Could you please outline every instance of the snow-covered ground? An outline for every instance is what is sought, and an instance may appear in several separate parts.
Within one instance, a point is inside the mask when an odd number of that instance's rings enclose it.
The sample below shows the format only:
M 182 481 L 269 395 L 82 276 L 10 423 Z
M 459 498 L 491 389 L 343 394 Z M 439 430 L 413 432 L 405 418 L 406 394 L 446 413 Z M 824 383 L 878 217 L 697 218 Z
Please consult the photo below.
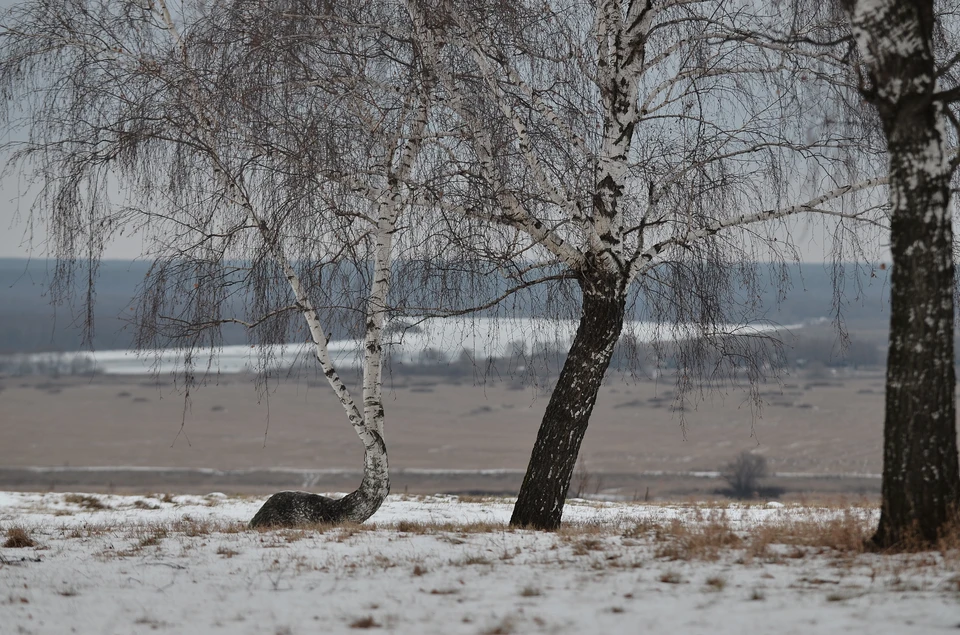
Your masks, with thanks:
M 356 527 L 261 532 L 244 528 L 262 500 L 213 495 L 152 497 L 0 492 L 0 545 L 20 528 L 38 544 L 34 547 L 0 548 L 0 633 L 248 633 L 255 634 L 352 633 L 365 629 L 395 633 L 669 633 L 883 634 L 956 632 L 960 622 L 960 555 L 955 551 L 889 556 L 859 552 L 855 544 L 876 518 L 876 509 L 785 506 L 775 503 L 747 506 L 635 504 L 573 501 L 565 511 L 566 528 L 557 533 L 509 530 L 510 501 L 392 496 L 369 523 Z

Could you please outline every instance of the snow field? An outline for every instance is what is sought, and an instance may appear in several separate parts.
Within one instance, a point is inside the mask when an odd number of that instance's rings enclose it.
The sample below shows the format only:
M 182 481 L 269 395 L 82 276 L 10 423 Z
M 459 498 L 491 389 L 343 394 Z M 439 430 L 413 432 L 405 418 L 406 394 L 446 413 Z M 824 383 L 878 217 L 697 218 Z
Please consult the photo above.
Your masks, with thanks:
M 787 506 L 776 503 L 756 505 L 637 504 L 572 501 L 564 511 L 565 527 L 557 533 L 512 530 L 507 527 L 512 500 L 391 496 L 374 518 L 364 525 L 261 532 L 244 527 L 263 500 L 224 496 L 128 496 L 0 492 L 0 545 L 23 532 L 37 544 L 32 547 L 0 547 L 0 633 L 309 633 L 614 633 L 918 633 L 955 632 L 960 622 L 960 553 L 955 546 L 934 552 L 893 556 L 863 553 L 858 544 L 876 520 L 875 508 Z

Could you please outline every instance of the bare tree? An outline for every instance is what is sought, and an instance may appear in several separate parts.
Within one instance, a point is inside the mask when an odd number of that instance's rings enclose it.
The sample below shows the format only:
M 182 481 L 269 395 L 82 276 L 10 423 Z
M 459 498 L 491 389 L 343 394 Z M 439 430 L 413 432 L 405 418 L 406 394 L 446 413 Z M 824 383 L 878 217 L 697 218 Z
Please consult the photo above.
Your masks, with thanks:
M 413 185 L 416 205 L 432 205 L 453 218 L 477 218 L 503 228 L 497 239 L 516 246 L 512 275 L 521 281 L 528 272 L 551 272 L 566 278 L 579 326 L 547 406 L 511 522 L 515 525 L 551 529 L 559 526 L 564 500 L 597 394 L 632 303 L 642 296 L 650 318 L 664 325 L 680 325 L 677 380 L 684 395 L 697 377 L 740 377 L 754 383 L 764 374 L 766 347 L 755 338 L 735 334 L 722 338 L 728 324 L 741 322 L 756 305 L 756 261 L 761 255 L 778 263 L 796 255 L 782 222 L 801 213 L 837 218 L 838 245 L 852 237 L 851 222 L 864 221 L 883 227 L 882 207 L 870 198 L 871 190 L 885 183 L 885 177 L 862 178 L 857 170 L 870 170 L 869 160 L 850 161 L 850 132 L 840 125 L 809 135 L 809 122 L 826 118 L 815 101 L 802 102 L 794 87 L 802 78 L 789 47 L 753 35 L 764 21 L 743 7 L 728 12 L 723 2 L 531 2 L 407 0 L 418 48 L 437 79 L 437 121 L 456 134 L 445 140 L 449 161 L 432 182 Z M 816 56 L 816 67 L 827 73 L 846 66 L 842 57 L 826 53 Z M 736 299 L 740 287 L 746 288 L 746 303 Z M 788 176 L 798 170 L 806 174 L 803 180 Z M 869 159 L 871 147 L 858 150 Z
M 725 466 L 722 472 L 723 478 L 729 483 L 733 496 L 743 499 L 754 497 L 758 492 L 759 480 L 767 475 L 767 462 L 764 456 L 747 451 L 743 451 L 732 461 Z
M 217 347 L 222 324 L 242 324 L 260 346 L 307 338 L 317 362 L 364 446 L 364 477 L 358 489 L 338 501 L 298 491 L 272 496 L 252 521 L 255 526 L 365 520 L 377 510 L 390 489 L 386 447 L 383 440 L 382 333 L 389 306 L 394 240 L 402 207 L 400 189 L 409 178 L 427 128 L 427 89 L 410 47 L 396 47 L 372 69 L 364 53 L 382 46 L 383 32 L 356 27 L 366 21 L 365 3 L 341 4 L 336 19 L 320 20 L 298 16 L 299 3 L 274 3 L 271 7 L 186 4 L 178 15 L 164 1 L 60 0 L 19 4 L 4 15 L 0 32 L 0 86 L 8 105 L 6 125 L 27 127 L 30 140 L 17 145 L 14 160 L 42 184 L 34 212 L 48 223 L 58 264 L 56 289 L 68 289 L 77 267 L 87 268 L 87 306 L 93 303 L 97 261 L 113 232 L 136 230 L 144 235 L 145 255 L 155 262 L 141 289 L 137 320 L 139 349 L 182 346 L 185 399 L 204 376 L 196 358 L 204 346 Z M 362 402 L 358 403 L 335 367 L 328 348 L 330 320 L 348 320 L 357 315 L 363 339 Z M 119 183 L 123 202 L 110 200 Z M 348 173 L 356 187 L 344 186 Z M 400 70 L 383 72 L 391 62 Z

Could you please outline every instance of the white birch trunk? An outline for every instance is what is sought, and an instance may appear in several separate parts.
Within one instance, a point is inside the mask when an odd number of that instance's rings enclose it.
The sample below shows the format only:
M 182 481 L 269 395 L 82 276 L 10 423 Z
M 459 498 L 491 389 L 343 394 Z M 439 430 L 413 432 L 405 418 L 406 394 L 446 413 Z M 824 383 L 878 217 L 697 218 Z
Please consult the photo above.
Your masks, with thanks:
M 936 544 L 944 530 L 956 526 L 960 497 L 955 400 L 954 311 L 955 282 L 950 194 L 954 165 L 947 147 L 944 98 L 938 92 L 934 42 L 936 15 L 933 0 L 847 0 L 852 25 L 867 77 L 860 89 L 865 98 L 877 107 L 887 140 L 890 172 L 891 233 L 891 321 L 885 397 L 884 452 L 881 517 L 873 542 L 882 548 Z
M 214 171 L 232 202 L 243 209 L 251 224 L 255 226 L 275 263 L 281 267 L 308 328 L 317 361 L 364 447 L 364 476 L 359 488 L 336 502 L 318 495 L 301 492 L 282 492 L 271 497 L 251 521 L 252 526 L 295 525 L 320 522 L 362 522 L 375 513 L 390 491 L 387 451 L 382 437 L 384 413 L 381 394 L 382 330 L 389 288 L 392 241 L 398 214 L 399 186 L 396 180 L 378 219 L 375 275 L 368 306 L 369 314 L 365 337 L 364 388 L 364 413 L 360 412 L 350 392 L 338 374 L 329 353 L 328 340 L 318 315 L 299 277 L 286 255 L 281 234 L 259 215 L 241 180 L 233 175 L 217 151 L 210 118 L 197 98 L 195 86 L 187 87 L 193 95 L 199 121 L 205 122 L 201 130 Z M 159 0 L 158 7 L 162 21 L 187 63 L 187 53 L 165 0 Z M 417 143 L 406 146 L 400 169 L 409 172 L 425 123 L 425 113 L 418 121 Z

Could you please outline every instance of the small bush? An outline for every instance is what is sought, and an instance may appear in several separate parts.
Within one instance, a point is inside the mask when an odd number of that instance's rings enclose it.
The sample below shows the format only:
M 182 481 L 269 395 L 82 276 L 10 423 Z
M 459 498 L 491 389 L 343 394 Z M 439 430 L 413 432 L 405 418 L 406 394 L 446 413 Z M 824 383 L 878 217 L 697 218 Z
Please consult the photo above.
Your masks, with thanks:
M 722 477 L 729 483 L 731 490 L 731 495 L 739 499 L 753 498 L 759 490 L 759 480 L 767 475 L 767 463 L 765 457 L 744 450 L 738 457 L 724 467 Z

